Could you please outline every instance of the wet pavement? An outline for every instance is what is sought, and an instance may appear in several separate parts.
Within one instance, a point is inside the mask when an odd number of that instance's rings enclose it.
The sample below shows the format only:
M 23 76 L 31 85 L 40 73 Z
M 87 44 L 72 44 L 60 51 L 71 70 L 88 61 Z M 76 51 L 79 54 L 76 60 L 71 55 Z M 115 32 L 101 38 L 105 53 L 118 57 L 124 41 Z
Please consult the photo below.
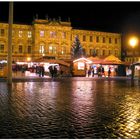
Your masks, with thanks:
M 44 138 L 48 139 L 55 138 L 86 138 L 86 139 L 90 138 L 94 139 L 103 138 L 136 138 L 136 139 L 140 138 L 140 83 L 136 80 L 132 85 L 130 79 L 124 78 L 99 78 L 62 78 L 56 79 L 44 78 L 40 79 L 36 78 L 36 80 L 32 81 L 33 79 L 24 80 L 15 78 L 13 84 L 12 82 L 12 87 L 7 86 L 5 81 L 0 81 L 0 138 Z

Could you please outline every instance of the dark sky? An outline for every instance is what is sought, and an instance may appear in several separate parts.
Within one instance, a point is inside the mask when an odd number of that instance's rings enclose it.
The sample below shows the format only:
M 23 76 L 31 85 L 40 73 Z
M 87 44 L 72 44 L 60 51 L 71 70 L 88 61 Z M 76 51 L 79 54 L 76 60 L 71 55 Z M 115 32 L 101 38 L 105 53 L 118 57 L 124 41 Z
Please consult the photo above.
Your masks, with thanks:
M 93 30 L 102 31 L 112 32 L 116 32 L 126 34 L 130 34 L 135 33 L 140 34 L 140 2 L 134 2 L 130 1 L 126 2 L 109 2 L 111 1 L 105 2 L 90 1 L 88 2 L 84 1 L 78 2 L 67 2 L 63 1 L 59 2 L 58 1 L 54 2 L 53 1 L 49 2 L 45 1 L 39 2 L 40 1 L 35 1 L 27 2 L 29 1 L 20 2 L 16 1 L 15 3 L 14 1 L 14 23 L 24 23 L 31 24 L 34 16 L 37 14 L 40 19 L 45 19 L 46 14 L 51 18 L 57 18 L 61 15 L 62 20 L 67 20 L 69 16 L 70 17 L 72 24 L 73 27 L 77 28 Z M 8 2 L 4 2 L 0 1 L 0 21 L 8 21 Z

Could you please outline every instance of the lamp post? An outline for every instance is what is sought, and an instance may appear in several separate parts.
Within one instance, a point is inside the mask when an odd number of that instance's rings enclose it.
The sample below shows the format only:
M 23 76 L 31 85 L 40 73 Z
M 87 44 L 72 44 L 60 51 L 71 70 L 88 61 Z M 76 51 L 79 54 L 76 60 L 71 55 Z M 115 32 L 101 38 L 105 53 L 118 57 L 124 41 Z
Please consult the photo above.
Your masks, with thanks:
M 9 21 L 8 36 L 8 60 L 7 58 L 8 62 L 8 71 L 7 82 L 10 86 L 12 83 L 12 31 L 13 17 L 13 2 L 9 2 Z
M 133 54 L 132 55 L 133 59 L 131 69 L 132 71 L 131 76 L 131 80 L 135 79 L 134 78 L 135 66 L 133 65 L 134 61 L 134 48 L 137 46 L 138 42 L 138 38 L 136 37 L 132 37 L 131 39 L 130 37 L 129 44 L 132 48 L 133 50 Z

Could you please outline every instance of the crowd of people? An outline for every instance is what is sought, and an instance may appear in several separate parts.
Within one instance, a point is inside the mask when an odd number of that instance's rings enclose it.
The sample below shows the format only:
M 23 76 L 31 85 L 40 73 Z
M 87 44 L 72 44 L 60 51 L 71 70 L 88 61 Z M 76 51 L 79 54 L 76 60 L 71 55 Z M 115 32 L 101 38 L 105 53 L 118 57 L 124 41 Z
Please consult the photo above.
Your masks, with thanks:
M 45 73 L 45 69 L 43 65 L 34 65 L 36 66 L 32 65 L 34 66 L 28 68 L 28 66 L 26 65 L 13 65 L 12 68 L 13 72 L 18 72 L 19 71 L 24 74 L 26 71 L 30 71 L 31 73 L 35 73 L 40 77 L 44 77 Z M 52 65 L 48 67 L 49 73 L 48 74 L 53 78 L 54 77 L 58 77 L 56 76 L 61 75 L 62 77 L 63 73 L 62 69 L 57 70 L 59 69 L 55 66 Z
M 101 67 L 98 67 L 96 72 L 95 74 L 95 70 L 94 67 L 88 69 L 87 73 L 88 77 L 92 76 L 93 78 L 96 73 L 98 76 L 99 77 L 105 76 L 105 72 L 104 67 L 100 66 Z M 109 66 L 108 71 L 108 77 L 112 76 L 111 75 L 111 68 Z
M 48 67 L 48 71 L 46 74 L 45 69 L 43 65 L 37 65 L 30 67 L 32 68 L 27 68 L 27 66 L 25 65 L 19 66 L 13 65 L 13 71 L 17 71 L 18 70 L 22 72 L 23 73 L 27 70 L 33 73 L 35 73 L 40 77 L 44 77 L 45 74 L 50 75 L 50 77 L 55 78 L 53 77 L 57 77 L 61 76 L 60 77 L 64 74 L 65 76 L 66 71 L 59 66 L 59 69 L 57 65 L 51 65 Z M 99 77 L 106 77 L 106 76 L 110 77 L 112 74 L 111 69 L 112 68 L 108 67 L 108 71 L 105 71 L 103 66 L 98 66 L 100 67 L 90 67 L 86 72 L 88 77 L 94 77 L 96 75 Z M 117 73 L 116 70 L 115 72 Z M 72 74 L 71 76 L 73 76 Z

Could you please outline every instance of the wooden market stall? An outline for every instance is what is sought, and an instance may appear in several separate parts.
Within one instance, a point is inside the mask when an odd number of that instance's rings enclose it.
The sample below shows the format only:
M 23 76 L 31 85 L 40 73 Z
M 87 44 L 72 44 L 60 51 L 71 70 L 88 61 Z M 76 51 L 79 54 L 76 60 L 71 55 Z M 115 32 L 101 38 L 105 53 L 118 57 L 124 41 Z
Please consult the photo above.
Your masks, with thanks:
M 98 70 L 103 68 L 104 70 L 104 72 L 102 76 L 108 77 L 106 76 L 108 76 L 108 72 L 109 68 L 111 72 L 110 76 L 114 76 L 121 75 L 120 73 L 125 73 L 124 70 L 124 69 L 122 65 L 124 65 L 124 63 L 118 58 L 113 55 L 110 55 L 104 58 L 100 58 L 96 56 L 97 57 L 92 57 L 92 56 L 87 58 L 87 59 L 92 61 L 91 69 L 92 68 L 94 68 L 95 74 L 98 74 Z M 124 72 L 119 72 L 122 71 Z M 123 70 L 121 70 L 122 68 Z
M 81 76 L 86 76 L 86 72 L 88 68 L 92 62 L 92 61 L 85 58 L 80 58 L 73 61 L 73 76 L 78 76 L 83 77 Z
M 105 76 L 109 75 L 108 74 L 108 71 L 110 68 L 111 72 L 111 76 L 115 76 L 122 75 L 119 73 L 125 73 L 125 71 L 123 70 L 124 72 L 122 72 L 122 68 L 123 68 L 122 65 L 124 65 L 124 62 L 123 62 L 118 58 L 113 55 L 110 55 L 104 59 L 101 63 L 102 67 L 103 66 L 105 70 Z

